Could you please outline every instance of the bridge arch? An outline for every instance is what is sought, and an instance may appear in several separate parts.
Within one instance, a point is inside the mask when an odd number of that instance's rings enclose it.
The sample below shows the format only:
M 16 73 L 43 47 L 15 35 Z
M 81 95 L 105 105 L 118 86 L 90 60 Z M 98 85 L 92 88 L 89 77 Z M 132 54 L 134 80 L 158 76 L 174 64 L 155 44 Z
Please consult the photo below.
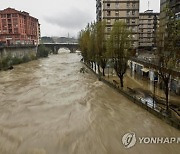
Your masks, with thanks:
M 45 45 L 44 43 L 45 47 L 49 48 L 49 50 L 50 48 L 53 53 L 54 54 L 58 54 L 58 50 L 61 48 L 66 48 L 70 50 L 70 53 L 74 53 L 75 51 L 79 49 L 79 44 L 77 43 L 45 43 Z

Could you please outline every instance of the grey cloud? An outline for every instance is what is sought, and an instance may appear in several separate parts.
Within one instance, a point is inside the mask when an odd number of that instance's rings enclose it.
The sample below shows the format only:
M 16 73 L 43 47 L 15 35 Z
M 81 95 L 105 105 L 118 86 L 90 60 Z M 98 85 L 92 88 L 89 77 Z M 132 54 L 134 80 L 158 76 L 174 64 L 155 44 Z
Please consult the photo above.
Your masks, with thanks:
M 44 20 L 48 23 L 54 24 L 60 27 L 67 29 L 77 29 L 81 28 L 89 22 L 91 22 L 91 20 L 93 20 L 92 16 L 89 12 L 83 11 L 79 9 L 75 8 L 71 8 L 73 9 L 71 11 L 61 12 L 54 14 L 53 15 L 44 17 Z

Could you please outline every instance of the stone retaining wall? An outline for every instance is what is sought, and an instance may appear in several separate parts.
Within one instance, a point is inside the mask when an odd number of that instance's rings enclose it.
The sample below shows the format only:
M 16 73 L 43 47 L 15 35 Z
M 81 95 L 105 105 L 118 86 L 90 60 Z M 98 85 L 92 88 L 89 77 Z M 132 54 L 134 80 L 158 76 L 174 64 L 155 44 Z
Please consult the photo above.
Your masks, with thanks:
M 36 56 L 37 50 L 37 46 L 22 46 L 18 47 L 0 47 L 0 59 L 1 59 L 5 58 L 9 56 L 12 57 L 23 58 L 25 56 L 29 56 L 27 57 L 34 55 L 32 56 Z

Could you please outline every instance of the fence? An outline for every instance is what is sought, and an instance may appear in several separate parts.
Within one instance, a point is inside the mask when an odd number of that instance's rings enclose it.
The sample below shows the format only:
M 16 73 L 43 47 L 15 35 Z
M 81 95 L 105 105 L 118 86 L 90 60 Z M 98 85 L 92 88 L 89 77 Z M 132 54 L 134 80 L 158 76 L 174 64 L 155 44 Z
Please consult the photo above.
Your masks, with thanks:
M 120 87 L 116 85 L 118 84 L 115 84 L 103 78 L 100 78 L 99 75 L 94 72 L 94 71 L 88 64 L 84 63 L 82 64 L 85 64 L 93 73 L 94 74 L 100 79 L 98 80 L 100 80 L 110 87 L 114 89 L 120 93 L 134 103 L 145 109 L 152 114 L 161 119 L 172 126 L 180 130 L 180 121 L 175 120 L 175 119 L 168 116 L 158 111 L 160 110 L 156 110 L 150 107 L 146 104 L 144 104 L 138 99 L 134 96 L 133 96 L 129 93 L 126 91 L 125 92 L 122 88 L 118 88 Z

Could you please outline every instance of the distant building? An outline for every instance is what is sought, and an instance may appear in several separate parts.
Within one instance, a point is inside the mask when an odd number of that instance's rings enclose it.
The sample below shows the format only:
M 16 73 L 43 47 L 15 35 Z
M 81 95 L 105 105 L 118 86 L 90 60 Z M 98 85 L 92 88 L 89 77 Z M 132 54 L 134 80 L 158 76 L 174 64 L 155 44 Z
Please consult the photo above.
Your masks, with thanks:
M 137 48 L 138 46 L 138 42 L 139 32 L 138 28 L 139 24 L 139 0 L 96 0 L 96 15 L 97 21 L 106 21 L 106 31 L 107 35 L 109 35 L 113 25 L 115 21 L 120 20 L 125 22 L 128 26 L 130 30 L 132 30 L 133 37 L 132 42 L 134 48 Z
M 159 23 L 159 13 L 154 13 L 153 10 L 148 10 L 143 13 L 140 13 L 139 16 L 139 49 L 152 50 L 155 46 L 156 48 L 156 34 Z
M 35 45 L 39 44 L 40 34 L 40 25 L 37 19 L 29 15 L 29 13 L 25 12 L 18 11 L 12 8 L 6 8 L 8 9 L 1 10 L 0 13 L 0 44 L 10 45 L 23 44 L 31 44 Z

